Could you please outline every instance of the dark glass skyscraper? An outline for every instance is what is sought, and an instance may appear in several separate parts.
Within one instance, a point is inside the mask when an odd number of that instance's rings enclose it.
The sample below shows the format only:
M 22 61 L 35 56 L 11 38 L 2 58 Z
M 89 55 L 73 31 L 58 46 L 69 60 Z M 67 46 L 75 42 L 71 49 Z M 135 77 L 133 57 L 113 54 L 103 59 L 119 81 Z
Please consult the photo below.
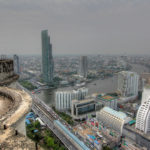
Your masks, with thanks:
M 85 78 L 87 77 L 88 69 L 88 63 L 87 56 L 81 56 L 80 59 L 79 70 L 79 74 Z
M 48 30 L 42 30 L 41 34 L 42 46 L 42 74 L 44 82 L 48 83 L 46 84 L 52 83 L 54 74 L 54 63 L 52 53 L 52 44 L 50 42 L 50 36 L 48 34 Z

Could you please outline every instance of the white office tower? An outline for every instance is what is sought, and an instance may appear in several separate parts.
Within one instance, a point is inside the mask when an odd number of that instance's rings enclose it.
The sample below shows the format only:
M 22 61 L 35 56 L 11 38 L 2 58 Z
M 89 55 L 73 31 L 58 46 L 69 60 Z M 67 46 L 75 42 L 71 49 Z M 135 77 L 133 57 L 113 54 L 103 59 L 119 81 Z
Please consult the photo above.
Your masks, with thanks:
M 76 99 L 77 100 L 82 100 L 86 98 L 84 97 L 86 97 L 88 93 L 88 89 L 86 88 L 81 88 L 77 90 L 63 91 L 59 91 L 55 92 L 55 108 L 60 111 L 64 111 L 70 109 L 71 109 L 72 101 L 72 100 Z
M 88 63 L 87 56 L 81 56 L 80 58 L 79 71 L 80 76 L 81 76 L 85 78 L 87 77 L 88 71 Z
M 118 90 L 120 93 L 122 97 L 124 97 L 137 96 L 138 94 L 138 89 L 139 75 L 137 73 L 128 71 L 121 71 L 123 72 L 119 72 L 118 75 Z
M 143 92 L 142 95 L 142 102 L 140 107 L 139 108 L 138 113 L 137 111 L 136 122 L 136 128 L 142 131 L 147 134 L 149 131 L 150 133 L 150 87 L 145 87 Z

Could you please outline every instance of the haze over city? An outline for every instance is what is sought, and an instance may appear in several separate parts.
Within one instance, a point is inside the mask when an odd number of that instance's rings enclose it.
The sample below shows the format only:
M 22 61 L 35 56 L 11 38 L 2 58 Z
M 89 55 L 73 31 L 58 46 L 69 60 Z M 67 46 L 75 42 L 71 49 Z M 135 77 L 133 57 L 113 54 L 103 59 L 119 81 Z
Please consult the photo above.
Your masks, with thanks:
M 0 150 L 79 150 L 150 150 L 150 29 L 150 0 L 41 0 L 0 0 Z
M 150 0 L 106 0 L 61 0 L 14 0 L 0 0 L 0 46 L 0 50 L 1 54 L 41 54 L 41 30 L 48 29 L 51 38 L 51 42 L 53 46 L 53 54 L 122 54 L 148 54 L 150 47 L 150 32 L 149 28 L 150 24 Z

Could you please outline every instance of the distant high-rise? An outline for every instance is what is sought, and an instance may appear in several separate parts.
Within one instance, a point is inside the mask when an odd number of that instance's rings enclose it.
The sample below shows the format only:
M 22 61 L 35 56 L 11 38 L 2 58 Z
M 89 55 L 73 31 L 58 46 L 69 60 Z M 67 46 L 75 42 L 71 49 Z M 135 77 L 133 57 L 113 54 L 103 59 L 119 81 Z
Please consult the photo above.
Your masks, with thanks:
M 137 73 L 128 71 L 122 71 L 118 73 L 118 91 L 120 92 L 121 96 L 126 97 L 133 96 L 137 96 L 138 94 L 138 87 L 139 75 Z
M 51 83 L 53 81 L 54 67 L 54 63 L 52 53 L 52 44 L 50 42 L 50 36 L 48 34 L 48 30 L 44 30 L 41 32 L 42 48 L 42 73 L 44 82 L 49 83 Z
M 19 56 L 18 55 L 14 55 L 13 57 L 14 61 L 14 71 L 16 74 L 20 74 L 20 69 Z
M 85 78 L 87 77 L 88 69 L 88 63 L 87 56 L 81 56 L 80 59 L 79 72 L 79 74 Z

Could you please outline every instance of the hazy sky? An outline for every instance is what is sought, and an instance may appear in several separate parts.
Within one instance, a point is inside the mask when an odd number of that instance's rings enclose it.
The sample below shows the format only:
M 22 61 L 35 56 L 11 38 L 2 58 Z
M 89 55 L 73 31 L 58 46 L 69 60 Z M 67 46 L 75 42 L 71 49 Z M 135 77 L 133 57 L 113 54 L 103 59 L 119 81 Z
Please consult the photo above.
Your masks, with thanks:
M 0 0 L 0 54 L 11 54 L 15 53 L 20 54 L 41 54 L 41 29 L 48 29 L 51 37 L 51 42 L 53 46 L 53 53 L 56 54 L 111 54 L 115 53 L 126 54 L 150 54 L 150 0 Z

